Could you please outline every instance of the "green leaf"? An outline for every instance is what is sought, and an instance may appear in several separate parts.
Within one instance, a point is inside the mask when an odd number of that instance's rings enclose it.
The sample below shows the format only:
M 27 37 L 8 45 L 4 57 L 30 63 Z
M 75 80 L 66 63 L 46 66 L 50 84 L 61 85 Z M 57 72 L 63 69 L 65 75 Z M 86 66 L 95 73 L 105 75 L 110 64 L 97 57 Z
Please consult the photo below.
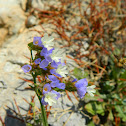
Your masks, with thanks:
M 97 104 L 96 102 L 91 102 L 93 103 L 88 103 L 85 107 L 85 108 L 90 114 L 94 115 L 99 114 L 103 116 L 104 116 L 105 112 L 104 113 L 105 107 L 105 103 L 101 103 Z
M 114 94 L 113 96 L 112 94 L 112 98 L 114 98 L 120 100 L 121 100 L 118 94 Z
M 88 72 L 84 71 L 83 78 L 86 78 L 88 76 Z
M 96 109 L 96 113 L 101 115 L 104 116 L 105 112 L 104 113 L 105 107 L 105 103 L 98 103 L 100 104 L 95 103 Z
M 122 101 L 123 105 L 125 105 L 126 107 L 126 99 L 125 99 Z
M 120 83 L 122 84 L 118 85 L 118 90 L 121 89 L 121 88 L 125 90 L 125 83 Z
M 95 126 L 95 125 L 92 120 L 88 125 L 89 126 Z
M 95 111 L 94 111 L 91 103 L 87 103 L 89 104 L 85 105 L 85 108 L 90 114 L 95 115 Z
M 75 68 L 73 72 L 74 72 L 75 77 L 78 79 L 80 79 L 82 75 L 82 71 L 80 69 L 76 68 Z
M 108 119 L 112 121 L 114 120 L 113 114 L 111 109 L 109 112 Z
M 30 85 L 28 85 L 32 88 L 30 89 L 34 89 L 34 86 Z
M 83 72 L 82 70 L 78 68 L 74 68 L 73 75 L 78 79 L 86 78 L 88 75 L 88 73 L 87 72 Z
M 32 124 L 28 123 L 27 122 L 26 126 L 34 126 Z
M 32 50 L 33 50 L 34 44 L 33 46 L 33 42 L 30 42 L 28 45 L 29 49 Z
M 114 55 L 118 55 L 116 56 L 120 55 L 121 52 L 119 48 L 115 48 L 114 52 L 113 50 Z
M 35 103 L 31 102 L 30 104 L 33 108 L 35 105 Z
M 120 78 L 125 79 L 126 79 L 126 70 L 122 72 L 120 76 Z
M 117 67 L 113 67 L 113 69 L 110 75 L 110 79 L 115 79 L 115 80 L 119 77 L 121 69 Z
M 104 90 L 107 90 L 105 91 L 111 92 L 114 88 L 114 82 L 112 85 L 110 81 L 105 81 L 107 82 L 103 83 Z
M 125 123 L 126 119 L 126 111 L 122 109 L 124 109 L 124 108 L 118 105 L 116 106 L 115 107 L 116 111 L 118 112 L 117 117 L 118 115 L 121 119 L 122 117 L 122 119 Z

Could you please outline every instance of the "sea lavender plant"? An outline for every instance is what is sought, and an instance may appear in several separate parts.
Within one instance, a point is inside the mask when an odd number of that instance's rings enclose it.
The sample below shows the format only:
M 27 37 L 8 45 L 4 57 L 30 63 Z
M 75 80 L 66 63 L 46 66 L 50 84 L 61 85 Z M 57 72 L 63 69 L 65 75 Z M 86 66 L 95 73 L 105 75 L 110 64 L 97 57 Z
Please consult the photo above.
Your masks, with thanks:
M 55 103 L 57 102 L 61 95 L 60 96 L 60 91 L 67 90 L 69 91 L 76 90 L 80 98 L 83 98 L 87 91 L 92 97 L 94 92 L 95 94 L 95 89 L 94 91 L 95 86 L 91 86 L 87 87 L 88 83 L 86 78 L 79 80 L 75 79 L 72 81 L 66 79 L 66 81 L 64 78 L 68 77 L 68 73 L 69 73 L 66 66 L 64 62 L 63 55 L 64 55 L 62 50 L 61 52 L 60 49 L 56 48 L 55 50 L 53 40 L 55 39 L 54 38 L 45 34 L 45 36 L 41 38 L 39 37 L 34 37 L 33 42 L 29 43 L 28 45 L 31 52 L 31 58 L 29 66 L 28 64 L 22 66 L 22 69 L 25 73 L 30 72 L 31 76 L 32 75 L 34 82 L 34 86 L 31 86 L 36 93 L 40 102 L 41 108 L 41 115 L 43 123 L 43 126 L 48 126 L 46 114 L 45 109 L 45 105 L 47 105 L 51 106 Z M 39 84 L 38 84 L 36 79 L 38 75 L 42 77 L 43 79 L 41 83 Z M 34 59 L 33 58 L 32 51 L 34 50 L 38 51 L 37 52 Z

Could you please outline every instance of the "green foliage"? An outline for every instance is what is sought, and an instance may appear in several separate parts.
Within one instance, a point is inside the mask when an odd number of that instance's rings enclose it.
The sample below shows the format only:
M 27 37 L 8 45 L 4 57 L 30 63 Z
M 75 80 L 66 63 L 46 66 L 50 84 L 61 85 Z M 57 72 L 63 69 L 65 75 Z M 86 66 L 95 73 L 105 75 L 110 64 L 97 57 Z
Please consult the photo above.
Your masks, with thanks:
M 126 70 L 123 69 L 120 75 L 120 78 L 125 79 L 126 79 Z
M 85 78 L 89 75 L 88 74 L 87 72 L 83 72 L 82 70 L 78 68 L 74 68 L 73 75 L 79 80 L 80 79 Z
M 107 76 L 107 81 L 104 77 L 104 79 L 101 84 L 102 86 L 103 84 L 104 90 L 103 88 L 99 90 L 103 93 L 102 94 L 106 95 L 105 99 L 104 97 L 104 102 L 106 102 L 107 109 L 109 112 L 108 118 L 109 120 L 113 120 L 114 116 L 116 116 L 120 117 L 125 123 L 126 119 L 126 100 L 125 102 L 126 97 L 125 97 L 124 93 L 126 90 L 125 88 L 126 82 L 121 80 L 121 79 L 125 79 L 126 77 L 126 70 L 122 68 L 116 67 L 118 66 L 113 66 L 111 71 L 108 77 Z
M 95 126 L 95 125 L 92 120 L 88 125 L 89 126 Z
M 106 118 L 107 122 L 106 123 L 107 126 L 110 122 L 114 124 L 114 118 L 117 117 L 118 117 L 122 120 L 121 121 L 120 125 L 123 125 L 126 120 L 126 98 L 125 94 L 126 90 L 126 71 L 123 67 L 119 67 L 114 61 L 115 61 L 115 59 L 114 55 L 118 55 L 120 54 L 120 50 L 117 51 L 116 51 L 110 56 L 109 63 L 110 63 L 107 67 L 106 69 L 108 70 L 106 74 L 105 73 L 101 80 L 99 80 L 99 90 L 97 90 L 97 96 L 91 98 L 87 95 L 84 99 L 88 101 L 84 107 L 87 112 L 91 115 L 93 116 L 95 115 L 99 115 L 102 117 Z M 83 73 L 81 69 L 75 68 L 73 72 L 73 74 L 77 79 L 81 79 L 88 76 L 88 74 L 87 73 Z M 88 126 L 92 126 L 94 125 L 93 121 L 91 121 L 88 125 Z M 101 101 L 99 100 L 100 98 L 101 100 Z
M 109 111 L 108 119 L 112 121 L 114 120 L 114 118 L 111 108 Z
M 123 121 L 126 122 L 126 105 L 125 107 L 117 105 L 118 106 L 115 106 L 116 111 L 118 112 L 117 116 L 121 118 L 122 118 Z
M 108 94 L 104 92 L 105 95 L 108 96 L 105 100 L 107 103 L 108 101 L 107 106 L 108 104 L 109 113 L 108 118 L 111 120 L 113 120 L 113 116 L 117 116 L 121 118 L 123 122 L 124 121 L 125 123 L 126 119 L 126 105 L 124 92 L 126 91 L 125 87 L 126 83 L 125 81 L 121 81 L 120 78 L 123 79 L 125 79 L 126 77 L 126 70 L 119 68 L 115 66 L 114 66 L 110 74 L 109 79 L 110 80 L 106 81 L 105 80 L 105 84 L 109 89 L 107 90 L 111 93 L 109 94 Z M 112 78 L 113 80 L 113 85 L 110 84 L 112 83 L 109 83 L 109 86 L 108 85 L 107 81 L 108 83 L 108 81 L 111 82 Z M 113 111 L 111 110 L 113 107 Z M 112 87 L 110 86 L 114 86 Z
M 30 42 L 28 45 L 28 46 L 30 50 L 34 50 L 36 48 L 34 44 L 33 46 L 33 42 Z
M 99 114 L 103 116 L 104 116 L 105 112 L 104 113 L 105 107 L 105 103 L 102 103 L 93 102 L 89 103 L 85 105 L 85 109 L 91 114 L 94 115 Z

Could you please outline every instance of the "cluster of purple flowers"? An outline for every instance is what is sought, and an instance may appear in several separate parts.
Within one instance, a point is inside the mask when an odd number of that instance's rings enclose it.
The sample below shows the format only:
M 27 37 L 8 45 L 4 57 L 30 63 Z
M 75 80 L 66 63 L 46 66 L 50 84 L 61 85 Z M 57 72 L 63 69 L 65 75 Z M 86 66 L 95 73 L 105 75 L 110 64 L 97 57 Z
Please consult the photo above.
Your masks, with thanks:
M 30 72 L 33 68 L 34 70 L 33 64 L 36 66 L 38 66 L 45 71 L 49 71 L 47 75 L 45 77 L 47 81 L 46 82 L 43 87 L 43 96 L 41 100 L 42 104 L 45 105 L 49 104 L 51 107 L 53 103 L 56 103 L 56 100 L 60 97 L 60 93 L 56 91 L 55 92 L 55 88 L 58 88 L 64 90 L 65 88 L 65 83 L 61 83 L 58 78 L 65 77 L 68 73 L 64 62 L 62 62 L 63 60 L 63 56 L 60 49 L 55 49 L 53 48 L 54 44 L 52 41 L 55 40 L 51 37 L 49 37 L 46 33 L 45 36 L 41 38 L 42 37 L 34 37 L 33 44 L 33 45 L 37 47 L 41 47 L 41 52 L 39 52 L 39 59 L 38 57 L 34 59 L 34 63 L 32 63 L 32 65 L 24 65 L 22 68 L 25 73 Z M 86 79 L 87 78 L 85 78 L 78 81 L 75 79 L 72 81 L 75 86 L 77 90 L 77 92 L 80 98 L 82 98 L 84 97 L 86 92 L 87 92 L 87 87 L 88 83 Z
M 43 87 L 43 96 L 41 101 L 43 105 L 48 105 L 46 104 L 52 105 L 53 101 L 54 103 L 56 98 L 56 100 L 60 97 L 60 93 L 52 89 L 57 88 L 65 90 L 63 89 L 65 89 L 65 85 L 64 83 L 60 83 L 59 79 L 57 78 L 65 77 L 68 72 L 67 72 L 66 68 L 65 63 L 62 63 L 60 57 L 61 56 L 57 56 L 57 52 L 53 51 L 55 50 L 54 48 L 48 49 L 48 47 L 51 47 L 53 42 L 52 43 L 53 39 L 51 36 L 50 39 L 49 39 L 46 34 L 46 38 L 43 37 L 41 40 L 41 37 L 34 37 L 33 44 L 33 45 L 37 46 L 42 47 L 42 49 L 40 53 L 40 58 L 38 58 L 34 60 L 34 64 L 40 68 L 46 71 L 49 65 L 50 67 L 51 65 L 50 74 L 52 75 L 49 75 L 46 77 L 48 81 L 48 83 L 46 83 Z M 24 65 L 22 68 L 25 73 L 26 73 L 32 70 L 32 65 Z M 53 97 L 46 94 L 50 94 L 51 92 L 51 96 L 53 94 L 55 94 L 55 97 L 53 98 L 51 98 Z

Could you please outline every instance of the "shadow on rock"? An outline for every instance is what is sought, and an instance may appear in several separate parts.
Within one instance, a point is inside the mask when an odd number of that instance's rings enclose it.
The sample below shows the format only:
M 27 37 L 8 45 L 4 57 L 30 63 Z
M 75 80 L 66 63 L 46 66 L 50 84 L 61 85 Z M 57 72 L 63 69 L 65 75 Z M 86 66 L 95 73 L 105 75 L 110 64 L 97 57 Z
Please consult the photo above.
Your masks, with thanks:
M 23 119 L 21 119 L 15 116 L 11 111 L 12 110 L 7 109 L 6 111 L 6 115 L 7 115 L 5 118 L 5 125 L 8 126 L 26 126 L 26 125 Z

